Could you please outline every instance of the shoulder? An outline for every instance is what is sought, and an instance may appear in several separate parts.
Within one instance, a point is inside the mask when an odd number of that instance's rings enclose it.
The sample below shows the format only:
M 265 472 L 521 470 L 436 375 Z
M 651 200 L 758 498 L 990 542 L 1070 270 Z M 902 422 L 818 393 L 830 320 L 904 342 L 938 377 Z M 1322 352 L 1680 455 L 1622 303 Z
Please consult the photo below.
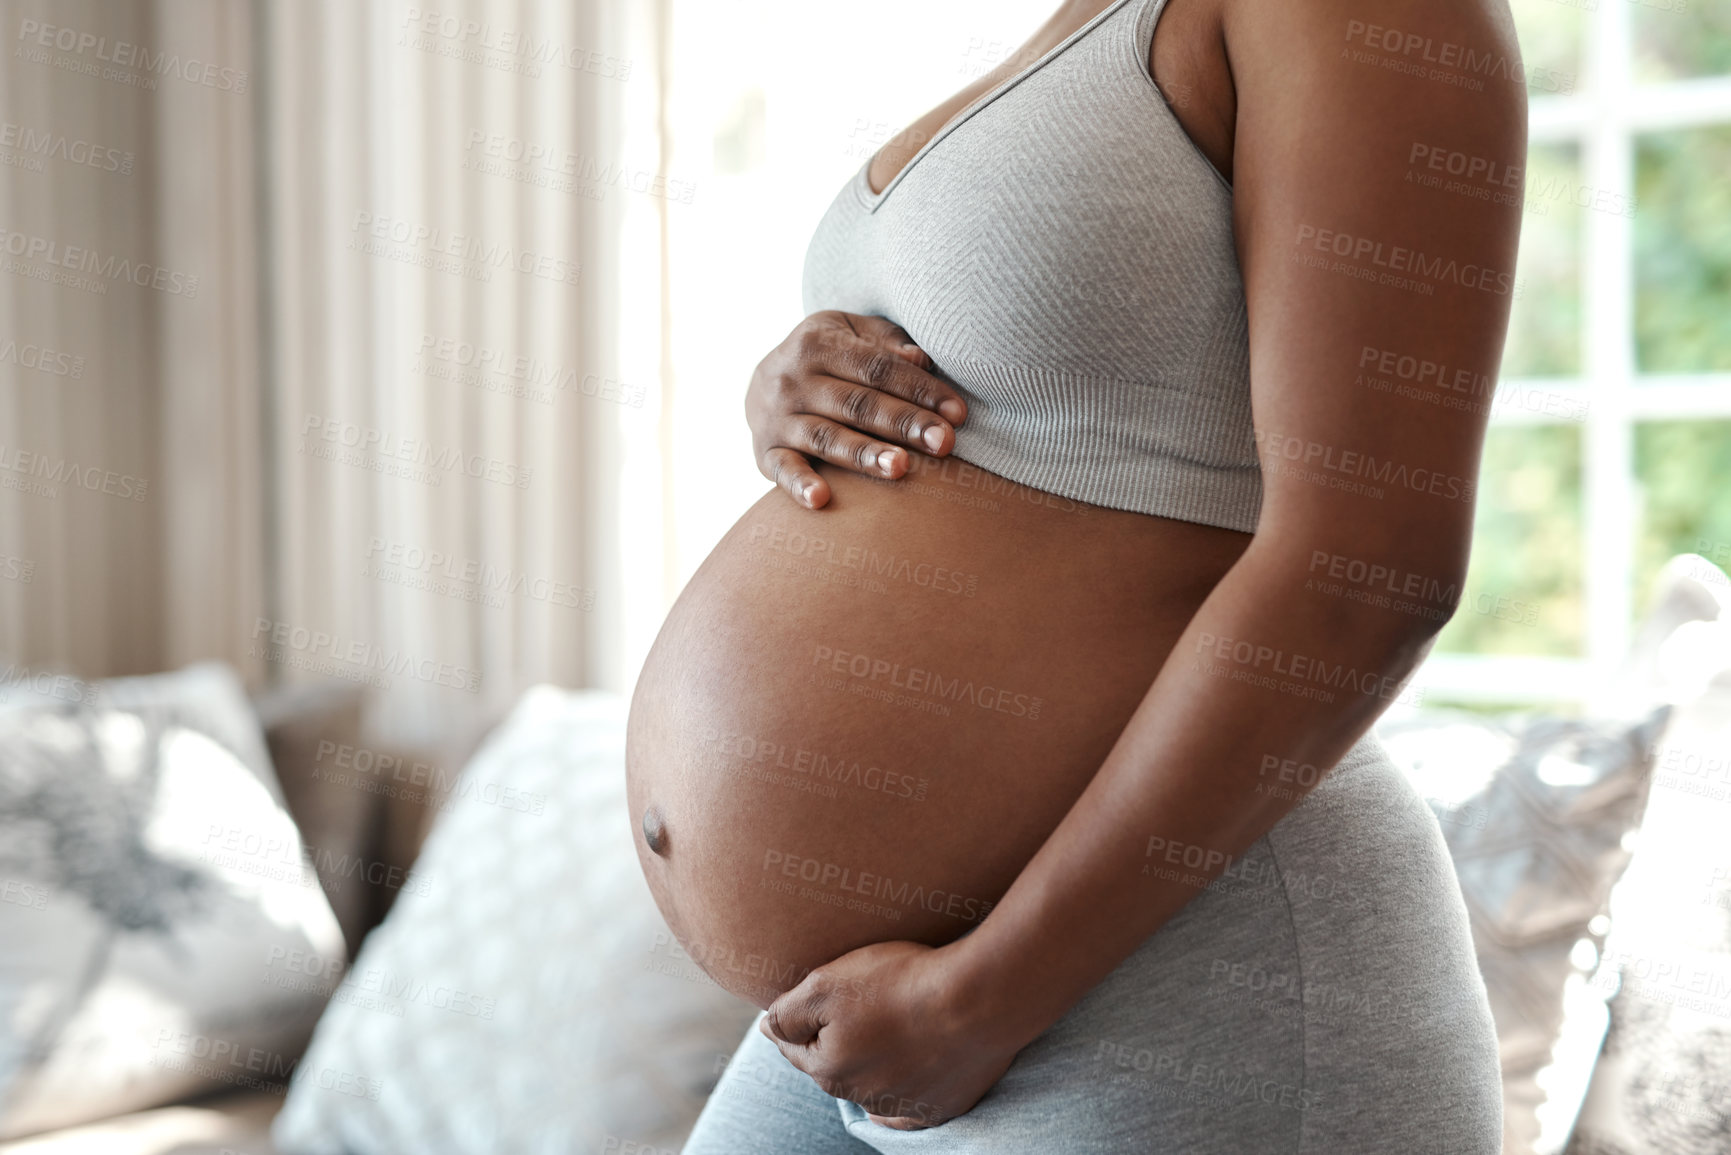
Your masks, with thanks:
M 1309 185 L 1313 200 L 1413 227 L 1483 226 L 1483 215 L 1452 198 L 1397 198 L 1374 191 L 1409 179 L 1413 167 L 1432 155 L 1462 154 L 1502 169 L 1522 167 L 1526 147 L 1528 78 L 1506 0 L 1224 0 L 1223 29 L 1237 97 L 1237 192 L 1253 201 L 1259 196 L 1287 200 L 1296 185 Z M 1519 221 L 1518 209 L 1502 215 Z
M 1523 123 L 1528 82 L 1507 0 L 1223 0 L 1222 28 L 1241 101 L 1291 90 L 1374 92 L 1390 97 L 1394 108 L 1467 104 L 1484 114 L 1521 110 Z

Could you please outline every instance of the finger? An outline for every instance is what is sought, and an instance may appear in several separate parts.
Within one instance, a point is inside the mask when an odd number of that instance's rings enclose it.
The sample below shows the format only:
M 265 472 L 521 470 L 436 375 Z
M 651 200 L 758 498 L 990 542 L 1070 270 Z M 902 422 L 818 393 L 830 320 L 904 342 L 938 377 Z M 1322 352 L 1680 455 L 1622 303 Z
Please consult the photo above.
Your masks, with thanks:
M 775 447 L 767 451 L 760 460 L 760 472 L 789 493 L 797 503 L 808 508 L 818 509 L 826 505 L 830 497 L 830 488 L 802 454 L 788 448 Z
M 789 1064 L 809 1077 L 811 1076 L 806 1057 L 807 1047 L 789 1043 L 775 1035 L 770 1026 L 767 1016 L 759 1019 L 757 1026 L 759 1031 L 773 1044 Z
M 790 418 L 776 438 L 778 445 L 850 470 L 876 477 L 895 478 L 902 476 L 909 469 L 910 459 L 905 449 L 873 438 L 844 423 L 807 413 Z
M 797 1047 L 803 1047 L 813 1043 L 825 1022 L 823 1008 L 826 1001 L 820 987 L 811 985 L 809 975 L 807 980 L 778 997 L 765 1012 L 763 1024 L 770 1037 Z
M 822 367 L 831 375 L 879 390 L 943 415 L 947 419 L 958 424 L 965 420 L 966 405 L 955 388 L 926 369 L 929 360 L 921 349 L 919 362 L 912 361 L 908 348 L 918 349 L 899 327 L 891 326 L 900 336 L 891 337 L 887 328 L 870 336 L 864 335 L 856 328 L 851 334 L 838 334 L 839 341 L 828 364 Z
M 844 314 L 851 328 L 858 334 L 869 339 L 888 343 L 894 351 L 920 364 L 927 359 L 924 352 L 902 326 L 882 316 L 874 315 Z
M 936 456 L 946 455 L 954 447 L 955 431 L 944 419 L 917 405 L 871 387 L 836 377 L 814 376 L 811 391 L 801 406 L 806 414 L 830 419 L 847 428 Z
M 909 1117 L 887 1117 L 868 1113 L 868 1118 L 872 1121 L 889 1128 L 901 1130 L 910 1130 L 925 1129 L 929 1127 L 928 1123 Z

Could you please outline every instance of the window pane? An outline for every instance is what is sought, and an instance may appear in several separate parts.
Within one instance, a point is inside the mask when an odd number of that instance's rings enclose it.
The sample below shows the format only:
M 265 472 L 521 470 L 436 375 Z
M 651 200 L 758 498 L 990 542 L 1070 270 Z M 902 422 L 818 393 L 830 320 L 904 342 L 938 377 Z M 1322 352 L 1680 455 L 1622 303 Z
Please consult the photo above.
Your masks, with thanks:
M 1644 422 L 1635 428 L 1635 464 L 1640 527 L 1634 573 L 1636 621 L 1650 603 L 1654 577 L 1667 560 L 1679 553 L 1698 553 L 1725 569 L 1731 558 L 1731 420 Z
M 1502 366 L 1503 377 L 1570 376 L 1580 372 L 1581 265 L 1582 249 L 1581 209 L 1577 207 L 1581 153 L 1574 142 L 1530 146 L 1524 183 L 1526 197 L 1517 267 L 1520 296 L 1514 302 Z
M 1636 147 L 1635 286 L 1636 358 L 1641 371 L 1664 373 L 1731 371 L 1731 178 L 1731 124 L 1710 127 L 1642 135 Z
M 1486 443 L 1471 560 L 1461 606 L 1438 638 L 1437 652 L 1491 653 L 1570 657 L 1583 654 L 1581 426 L 1572 424 L 1491 428 Z
M 1511 7 L 1530 97 L 1566 94 L 1586 89 L 1583 45 L 1590 14 L 1602 0 L 1513 0 Z
M 1731 7 L 1722 0 L 1625 0 L 1631 4 L 1631 23 L 1634 42 L 1634 73 L 1637 81 L 1654 82 L 1731 73 Z

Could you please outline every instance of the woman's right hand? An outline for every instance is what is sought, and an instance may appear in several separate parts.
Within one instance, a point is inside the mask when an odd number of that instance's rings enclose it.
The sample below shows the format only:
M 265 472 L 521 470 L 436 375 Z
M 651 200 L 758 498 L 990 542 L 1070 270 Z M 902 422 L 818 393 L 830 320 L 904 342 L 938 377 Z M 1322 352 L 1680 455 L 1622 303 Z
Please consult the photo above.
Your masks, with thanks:
M 745 408 L 759 470 L 808 509 L 822 508 L 830 498 L 829 486 L 813 467 L 812 458 L 871 476 L 892 479 L 904 476 L 910 464 L 909 447 L 937 457 L 947 454 L 954 445 L 954 427 L 966 418 L 966 406 L 953 387 L 928 371 L 932 363 L 902 328 L 883 318 L 828 310 L 809 315 L 756 367 L 746 395 Z

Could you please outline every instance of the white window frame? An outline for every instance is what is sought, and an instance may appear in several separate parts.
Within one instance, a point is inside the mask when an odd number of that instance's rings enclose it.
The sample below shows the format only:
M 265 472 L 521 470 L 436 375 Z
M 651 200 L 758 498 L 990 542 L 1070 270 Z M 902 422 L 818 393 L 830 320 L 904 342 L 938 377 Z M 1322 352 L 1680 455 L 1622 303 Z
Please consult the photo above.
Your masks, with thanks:
M 1537 389 L 1585 402 L 1583 449 L 1585 655 L 1579 658 L 1435 654 L 1416 678 L 1426 697 L 1472 702 L 1571 701 L 1591 707 L 1608 694 L 1612 675 L 1626 657 L 1632 634 L 1633 586 L 1632 561 L 1639 529 L 1633 454 L 1635 424 L 1645 419 L 1731 419 L 1731 374 L 1658 375 L 1637 373 L 1635 356 L 1633 223 L 1630 216 L 1588 210 L 1583 226 L 1582 377 L 1504 380 L 1506 389 Z M 1632 0 L 1600 0 L 1586 31 L 1593 83 L 1587 91 L 1530 99 L 1529 145 L 1570 142 L 1580 145 L 1582 184 L 1622 205 L 1634 197 L 1634 149 L 1641 134 L 1731 122 L 1731 78 L 1721 77 L 1636 85 L 1633 76 Z M 1494 427 L 1555 422 L 1564 419 L 1500 409 L 1491 421 Z

